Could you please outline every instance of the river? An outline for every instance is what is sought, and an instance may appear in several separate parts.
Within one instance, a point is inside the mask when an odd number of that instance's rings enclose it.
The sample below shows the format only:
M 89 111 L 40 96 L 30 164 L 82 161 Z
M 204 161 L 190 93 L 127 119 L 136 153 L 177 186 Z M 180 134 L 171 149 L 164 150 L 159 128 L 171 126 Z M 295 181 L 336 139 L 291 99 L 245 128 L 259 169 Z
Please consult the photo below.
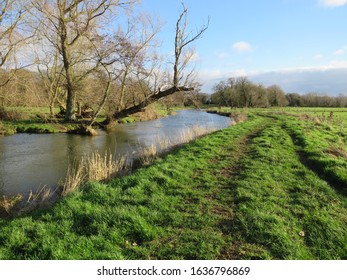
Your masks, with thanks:
M 64 178 L 68 166 L 85 154 L 89 154 L 95 151 L 102 153 L 109 152 L 117 156 L 126 156 L 130 157 L 136 153 L 140 147 L 147 147 L 157 143 L 159 139 L 168 139 L 170 143 L 179 143 L 181 134 L 197 126 L 209 131 L 215 131 L 226 127 L 230 125 L 231 119 L 202 111 L 188 110 L 183 110 L 174 115 L 157 120 L 118 125 L 109 132 L 99 131 L 98 136 L 90 137 L 61 133 L 63 134 L 17 134 L 10 136 L 0 137 L 0 195 L 12 195 L 20 193 L 25 194 L 32 190 L 34 191 L 46 185 L 52 187 Z

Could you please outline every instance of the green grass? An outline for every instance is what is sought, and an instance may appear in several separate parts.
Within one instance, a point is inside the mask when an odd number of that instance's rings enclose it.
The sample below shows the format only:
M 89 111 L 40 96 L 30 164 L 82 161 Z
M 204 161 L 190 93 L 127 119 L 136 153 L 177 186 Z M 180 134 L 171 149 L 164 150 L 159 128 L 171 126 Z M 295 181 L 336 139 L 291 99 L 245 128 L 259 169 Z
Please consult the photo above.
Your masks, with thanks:
M 74 123 L 66 123 L 61 120 L 51 119 L 49 118 L 50 112 L 48 107 L 8 107 L 4 109 L 14 112 L 16 116 L 14 120 L 0 120 L 0 136 L 5 135 L 11 135 L 17 133 L 57 133 L 68 132 L 78 128 L 78 124 Z M 158 103 L 150 104 L 150 108 L 158 118 L 167 116 L 173 113 L 172 109 L 167 109 L 162 105 Z M 142 121 L 147 119 L 146 115 L 142 116 L 139 114 L 135 115 L 129 116 L 119 120 L 120 123 L 129 123 Z M 106 119 L 102 115 L 95 120 L 101 123 Z M 59 108 L 54 108 L 54 112 L 55 114 L 59 112 Z
M 0 127 L 0 135 L 9 135 L 17 133 L 55 133 L 66 132 L 77 127 L 77 125 L 75 124 L 62 123 L 57 120 L 49 120 L 49 107 L 8 107 L 7 110 L 15 112 L 15 118 L 12 120 L 2 120 Z M 58 113 L 59 109 L 55 108 L 54 112 Z
M 248 121 L 212 134 L 173 151 L 165 157 L 155 160 L 151 166 L 141 168 L 127 176 L 113 180 L 109 183 L 92 182 L 56 203 L 51 209 L 41 210 L 13 219 L 0 219 L 0 259 L 347 259 L 347 198 L 339 186 L 346 183 L 346 158 L 323 152 L 332 144 L 339 143 L 339 149 L 346 149 L 346 138 L 337 123 L 317 123 L 312 119 L 304 120 L 299 117 L 289 116 L 275 112 L 262 112 L 254 111 Z

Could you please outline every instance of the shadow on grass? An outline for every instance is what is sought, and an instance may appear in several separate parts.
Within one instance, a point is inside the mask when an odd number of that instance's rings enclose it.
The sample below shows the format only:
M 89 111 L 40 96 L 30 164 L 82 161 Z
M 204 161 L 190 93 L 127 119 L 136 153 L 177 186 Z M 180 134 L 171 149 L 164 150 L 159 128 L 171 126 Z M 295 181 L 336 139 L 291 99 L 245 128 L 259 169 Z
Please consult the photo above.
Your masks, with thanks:
M 330 170 L 328 168 L 329 163 L 319 160 L 319 155 L 312 153 L 307 152 L 304 150 L 305 146 L 305 142 L 303 138 L 296 134 L 292 131 L 288 130 L 288 128 L 284 126 L 283 128 L 287 131 L 293 142 L 296 148 L 296 153 L 300 161 L 304 166 L 312 171 L 321 179 L 325 181 L 339 193 L 347 197 L 347 182 Z

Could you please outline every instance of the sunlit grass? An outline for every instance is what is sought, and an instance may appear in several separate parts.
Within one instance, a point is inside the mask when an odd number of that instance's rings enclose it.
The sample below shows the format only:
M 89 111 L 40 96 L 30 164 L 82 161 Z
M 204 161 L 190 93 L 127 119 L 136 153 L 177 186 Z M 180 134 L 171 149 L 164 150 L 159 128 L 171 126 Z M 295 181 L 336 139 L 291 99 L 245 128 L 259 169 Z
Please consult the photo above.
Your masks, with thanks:
M 329 123 L 329 111 L 325 120 L 317 124 L 309 111 L 290 115 L 276 112 L 251 111 L 248 121 L 198 139 L 175 149 L 168 154 L 154 157 L 149 164 L 134 171 L 130 175 L 114 179 L 108 182 L 90 182 L 76 189 L 49 209 L 42 209 L 25 216 L 10 220 L 0 219 L 0 259 L 347 259 L 347 200 L 342 187 L 347 181 L 346 158 L 342 155 L 346 148 L 346 135 L 336 122 Z M 109 161 L 108 157 L 96 156 L 96 170 L 105 169 Z M 300 118 L 304 114 L 309 114 L 308 118 Z M 156 153 L 161 149 L 158 143 Z

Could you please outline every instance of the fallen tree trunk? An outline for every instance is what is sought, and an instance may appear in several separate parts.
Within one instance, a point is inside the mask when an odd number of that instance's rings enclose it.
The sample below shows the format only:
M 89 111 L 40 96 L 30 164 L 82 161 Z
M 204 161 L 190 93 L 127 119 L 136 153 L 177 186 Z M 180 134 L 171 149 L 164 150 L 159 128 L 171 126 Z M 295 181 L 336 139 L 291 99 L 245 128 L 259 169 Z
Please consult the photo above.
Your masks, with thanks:
M 142 110 L 142 109 L 150 104 L 155 102 L 164 97 L 168 96 L 177 92 L 186 92 L 194 90 L 194 88 L 181 87 L 177 87 L 175 86 L 163 91 L 160 90 L 156 93 L 147 97 L 146 99 L 138 104 L 124 109 L 113 114 L 112 117 L 114 119 L 119 119 L 138 112 Z

